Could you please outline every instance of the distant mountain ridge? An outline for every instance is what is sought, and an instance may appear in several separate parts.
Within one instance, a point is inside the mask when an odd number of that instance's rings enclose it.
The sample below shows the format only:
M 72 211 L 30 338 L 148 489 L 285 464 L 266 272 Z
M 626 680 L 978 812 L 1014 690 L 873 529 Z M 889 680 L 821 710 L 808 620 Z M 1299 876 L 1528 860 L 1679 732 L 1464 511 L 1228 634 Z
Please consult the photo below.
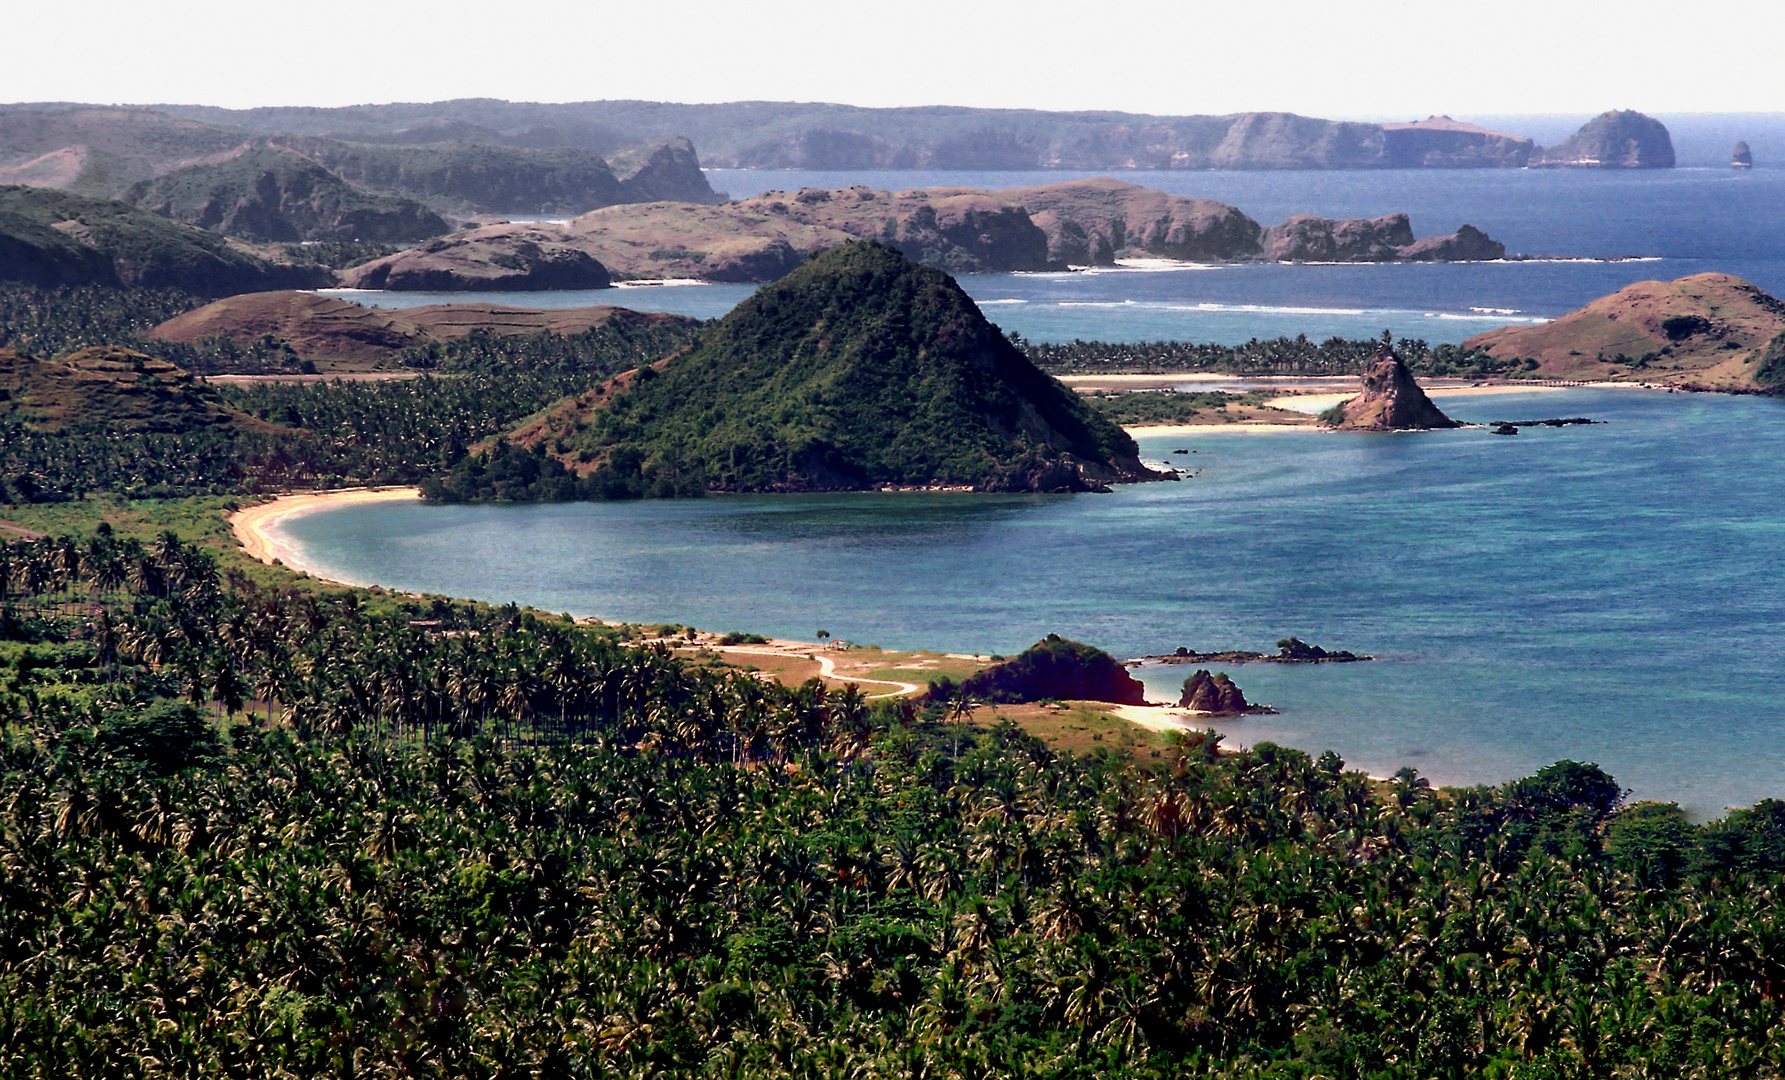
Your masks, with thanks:
M 153 106 L 171 115 L 263 131 L 310 134 L 361 141 L 468 137 L 515 146 L 572 146 L 608 154 L 622 145 L 686 136 L 698 147 L 709 168 L 895 169 L 1223 169 L 1517 167 L 1527 163 L 1533 141 L 1439 118 L 1403 124 L 1338 121 L 1278 112 L 1174 116 L 1098 111 L 1061 112 L 940 106 L 878 109 L 826 103 L 740 102 L 695 105 L 628 100 L 549 104 L 466 99 L 456 101 L 306 109 L 275 108 L 238 111 L 179 105 Z
M 719 197 L 709 188 L 692 143 L 673 135 L 642 146 L 624 140 L 601 151 L 555 145 L 519 146 L 461 138 L 398 146 L 388 139 L 363 144 L 310 134 L 181 117 L 148 108 L 47 104 L 0 106 L 0 183 L 50 187 L 95 197 L 117 198 L 137 185 L 192 166 L 214 166 L 271 143 L 294 150 L 352 184 L 376 193 L 421 201 L 437 212 L 463 216 L 481 213 L 573 214 L 615 203 L 671 199 L 714 203 Z M 460 125 L 451 128 L 461 136 L 479 133 Z

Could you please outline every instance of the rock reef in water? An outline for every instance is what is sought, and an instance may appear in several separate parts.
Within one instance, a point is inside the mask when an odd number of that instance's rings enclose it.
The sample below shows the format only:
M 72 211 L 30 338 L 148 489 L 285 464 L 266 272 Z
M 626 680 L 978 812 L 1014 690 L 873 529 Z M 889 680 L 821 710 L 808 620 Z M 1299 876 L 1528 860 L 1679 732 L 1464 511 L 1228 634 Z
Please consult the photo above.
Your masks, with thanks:
M 1320 415 L 1322 425 L 1341 429 L 1369 431 L 1421 430 L 1460 427 L 1434 405 L 1399 359 L 1384 348 L 1362 373 L 1363 392 Z
M 1416 240 L 1407 214 L 1394 214 L 1372 219 L 1335 220 L 1297 214 L 1284 223 L 1264 230 L 1260 239 L 1264 258 L 1272 261 L 1301 262 L 1482 261 L 1496 260 L 1505 257 L 1505 246 L 1471 225 L 1462 225 L 1454 235 Z
M 1273 709 L 1248 703 L 1241 689 L 1224 673 L 1211 674 L 1207 669 L 1199 669 L 1185 680 L 1177 707 L 1211 715 L 1239 715 L 1273 713 Z
M 1636 111 L 1609 111 L 1589 121 L 1567 140 L 1555 147 L 1539 150 L 1529 163 L 1533 166 L 1581 168 L 1671 168 L 1675 166 L 1675 153 L 1668 130 L 1661 122 Z

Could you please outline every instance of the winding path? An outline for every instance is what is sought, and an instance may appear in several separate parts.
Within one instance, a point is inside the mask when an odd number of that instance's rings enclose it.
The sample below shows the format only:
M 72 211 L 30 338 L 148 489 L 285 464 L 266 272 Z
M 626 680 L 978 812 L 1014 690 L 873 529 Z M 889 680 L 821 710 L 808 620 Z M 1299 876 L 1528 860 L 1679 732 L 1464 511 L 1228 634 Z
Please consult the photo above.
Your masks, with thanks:
M 912 695 L 922 692 L 926 688 L 918 684 L 902 681 L 835 675 L 835 661 L 829 656 L 820 655 L 815 651 L 800 651 L 793 649 L 768 649 L 727 646 L 717 651 L 770 656 L 787 657 L 797 659 L 815 659 L 820 665 L 819 677 L 837 682 L 873 684 L 893 686 L 898 689 L 891 692 L 869 695 L 867 700 L 874 700 Z

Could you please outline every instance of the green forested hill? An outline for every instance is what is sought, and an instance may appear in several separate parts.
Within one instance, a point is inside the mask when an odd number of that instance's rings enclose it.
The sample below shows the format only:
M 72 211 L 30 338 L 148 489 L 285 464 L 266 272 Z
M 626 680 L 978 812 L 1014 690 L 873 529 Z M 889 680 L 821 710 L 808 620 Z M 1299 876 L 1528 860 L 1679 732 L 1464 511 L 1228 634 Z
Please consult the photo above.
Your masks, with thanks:
M 172 221 L 113 200 L 93 199 L 42 188 L 0 186 L 0 279 L 42 285 L 102 285 L 181 289 L 207 296 L 281 288 L 304 288 L 333 284 L 333 274 L 317 265 L 278 265 L 230 245 L 222 237 L 183 223 Z
M 982 490 L 1082 490 L 1106 483 L 1150 478 L 1129 436 L 1085 406 L 1071 390 L 1037 369 L 991 325 L 950 276 L 909 261 L 888 245 L 863 241 L 828 250 L 742 303 L 689 351 L 551 410 L 518 429 L 513 437 L 588 475 L 578 494 L 633 494 L 669 490 L 783 491 L 860 489 L 886 485 L 955 485 Z M 475 458 L 429 492 L 443 498 L 489 497 Z
M 123 200 L 155 214 L 242 239 L 259 242 L 354 241 L 385 243 L 416 242 L 446 233 L 452 228 L 436 213 L 412 199 L 363 191 L 292 150 L 262 146 L 216 164 L 195 165 L 137 184 L 124 194 Z

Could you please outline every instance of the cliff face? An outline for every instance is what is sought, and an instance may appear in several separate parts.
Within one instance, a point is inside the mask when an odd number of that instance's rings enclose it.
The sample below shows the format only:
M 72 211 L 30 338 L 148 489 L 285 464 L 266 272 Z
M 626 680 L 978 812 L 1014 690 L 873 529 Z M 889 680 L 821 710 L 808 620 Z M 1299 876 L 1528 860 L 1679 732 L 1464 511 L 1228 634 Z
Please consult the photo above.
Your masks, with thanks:
M 1385 155 L 1390 168 L 1448 168 L 1525 167 L 1536 147 L 1532 139 L 1492 131 L 1445 117 L 1434 116 L 1419 122 L 1383 124 Z
M 1435 261 L 1480 261 L 1504 258 L 1505 247 L 1471 225 L 1462 225 L 1454 235 L 1415 240 L 1408 215 L 1394 214 L 1372 219 L 1333 220 L 1304 215 L 1294 216 L 1281 225 L 1264 230 L 1261 238 L 1264 258 L 1275 261 L 1338 262 Z
M 1337 261 L 1500 257 L 1504 249 L 1470 227 L 1452 237 L 1415 241 L 1405 214 L 1363 222 L 1300 218 L 1268 232 L 1235 208 L 1221 203 L 1173 196 L 1114 180 L 1102 179 L 997 191 L 957 188 L 885 192 L 862 187 L 775 192 L 720 206 L 668 203 L 609 207 L 583 215 L 563 227 L 493 224 L 470 230 L 348 273 L 349 285 L 378 289 L 377 281 L 404 281 L 419 273 L 450 274 L 453 265 L 436 250 L 451 248 L 455 260 L 476 262 L 480 247 L 510 243 L 517 233 L 584 251 L 620 279 L 686 278 L 734 282 L 774 280 L 794 267 L 809 253 L 859 239 L 878 239 L 912 259 L 956 273 L 1030 271 L 1112 263 L 1122 257 L 1234 262 L 1262 258 Z
M 1550 322 L 1528 327 L 1505 327 L 1470 338 L 1463 345 L 1484 350 L 1498 359 L 1525 359 L 1534 376 L 1574 379 L 1622 379 L 1726 389 L 1751 389 L 1762 386 L 1763 349 L 1785 329 L 1785 304 L 1746 281 L 1727 274 L 1706 273 L 1666 282 L 1638 282 Z
M 219 163 L 191 166 L 133 186 L 123 200 L 156 214 L 230 236 L 258 242 L 284 242 L 354 240 L 384 243 L 412 243 L 443 234 L 451 228 L 439 215 L 412 200 L 361 191 L 294 151 L 270 147 L 249 150 Z
M 1675 164 L 1675 155 L 1668 130 L 1661 122 L 1635 111 L 1609 111 L 1587 122 L 1572 136 L 1557 146 L 1538 151 L 1531 161 L 1532 166 L 1586 168 L 1672 168 Z
M 1459 426 L 1434 405 L 1399 359 L 1384 350 L 1362 373 L 1362 392 L 1321 416 L 1321 423 L 1331 427 L 1369 431 L 1413 430 L 1455 427 Z
M 299 152 L 347 180 L 366 188 L 421 200 L 450 213 L 507 213 L 572 214 L 610 205 L 668 199 L 702 203 L 719 202 L 706 180 L 692 145 L 684 138 L 636 149 L 618 156 L 619 172 L 602 156 L 583 149 L 514 147 L 469 143 L 442 143 L 419 146 L 366 145 L 308 136 L 280 135 L 271 141 Z

